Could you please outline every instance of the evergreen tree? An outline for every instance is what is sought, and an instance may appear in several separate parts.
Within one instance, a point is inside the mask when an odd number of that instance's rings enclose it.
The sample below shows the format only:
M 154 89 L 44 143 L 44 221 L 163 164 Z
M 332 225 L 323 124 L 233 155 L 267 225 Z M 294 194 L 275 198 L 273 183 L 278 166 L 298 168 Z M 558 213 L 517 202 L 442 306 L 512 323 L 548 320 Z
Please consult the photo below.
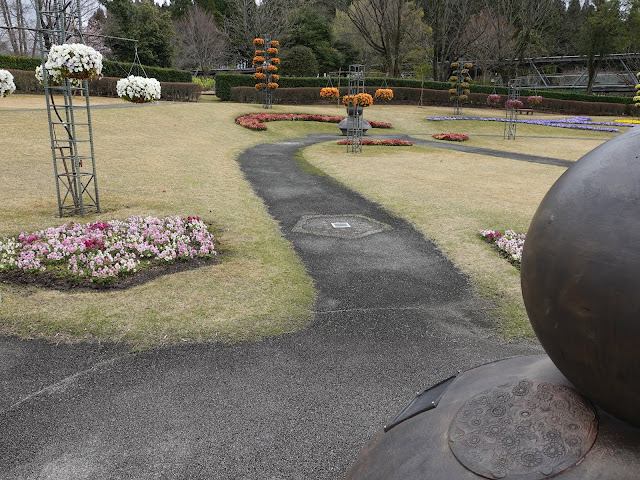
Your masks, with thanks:
M 168 12 L 162 11 L 150 0 L 143 0 L 136 2 L 129 0 L 105 0 L 104 5 L 107 11 L 107 20 L 104 31 L 106 35 L 138 40 L 137 45 L 139 59 L 143 65 L 163 67 L 170 67 L 173 55 L 173 42 L 174 34 L 172 22 Z M 107 37 L 106 42 L 117 61 L 130 62 L 134 60 L 136 44 Z

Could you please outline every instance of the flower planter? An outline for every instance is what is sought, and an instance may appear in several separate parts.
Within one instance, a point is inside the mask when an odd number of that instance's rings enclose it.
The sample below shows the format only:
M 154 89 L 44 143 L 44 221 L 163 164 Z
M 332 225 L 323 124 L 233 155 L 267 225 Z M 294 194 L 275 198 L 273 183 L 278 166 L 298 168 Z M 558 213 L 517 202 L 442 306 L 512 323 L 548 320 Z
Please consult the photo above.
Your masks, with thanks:
M 352 117 L 357 115 L 362 116 L 363 112 L 363 107 L 361 106 L 347 106 L 347 112 L 348 116 Z

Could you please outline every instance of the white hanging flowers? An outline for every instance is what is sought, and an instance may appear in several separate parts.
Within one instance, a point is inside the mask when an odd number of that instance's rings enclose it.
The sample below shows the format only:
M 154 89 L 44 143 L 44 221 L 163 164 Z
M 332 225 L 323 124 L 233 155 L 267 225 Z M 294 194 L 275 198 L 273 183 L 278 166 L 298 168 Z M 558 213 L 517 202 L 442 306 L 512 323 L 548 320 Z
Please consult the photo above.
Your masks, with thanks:
M 125 100 L 136 103 L 144 103 L 153 102 L 153 101 L 161 98 L 161 86 L 159 81 L 154 78 L 148 78 L 132 75 L 118 81 L 116 85 L 117 94 Z
M 57 86 L 62 85 L 63 81 L 63 77 L 59 71 L 55 70 L 47 70 L 48 74 L 48 86 Z M 40 84 L 44 85 L 43 78 L 42 69 L 43 71 L 41 64 L 35 68 L 35 77 L 39 82 Z M 81 79 L 69 79 L 71 86 L 76 87 L 82 87 Z
M 83 79 L 90 79 L 100 75 L 102 70 L 102 55 L 94 49 L 83 44 L 64 44 L 51 46 L 45 66 L 52 76 L 59 75 L 66 78 Z
M 13 80 L 13 75 L 9 71 L 5 70 L 0 70 L 0 98 L 5 97 L 13 93 L 17 89 Z

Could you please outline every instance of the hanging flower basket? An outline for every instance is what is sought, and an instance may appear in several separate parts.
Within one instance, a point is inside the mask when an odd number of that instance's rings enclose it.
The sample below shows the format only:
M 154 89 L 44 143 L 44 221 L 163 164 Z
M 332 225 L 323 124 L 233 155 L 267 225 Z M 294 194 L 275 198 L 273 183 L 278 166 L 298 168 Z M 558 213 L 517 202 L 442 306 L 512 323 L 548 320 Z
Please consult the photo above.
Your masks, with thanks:
M 280 59 L 278 58 L 274 58 L 270 60 L 273 65 L 279 65 L 280 63 Z
M 129 76 L 119 80 L 116 85 L 116 90 L 118 95 L 125 100 L 134 103 L 149 103 L 161 98 L 161 86 L 159 81 L 154 78 L 148 78 L 137 76 Z
M 64 78 L 61 76 L 59 71 L 55 71 L 47 70 L 48 74 L 48 86 L 59 86 L 63 84 Z M 44 81 L 42 71 L 43 70 L 41 64 L 35 68 L 35 77 L 40 84 L 44 85 Z M 72 87 L 80 88 L 82 85 L 82 80 L 78 79 L 68 79 L 68 80 Z
M 469 62 L 468 62 L 464 64 L 464 68 L 467 69 L 469 69 L 473 67 L 473 64 Z
M 277 56 L 278 54 L 278 49 L 273 47 L 267 49 L 267 53 L 271 56 Z
M 260 38 L 256 38 L 253 40 L 253 44 L 256 46 L 261 46 L 265 44 L 264 39 Z
M 333 87 L 329 87 L 325 88 L 321 88 L 320 96 L 324 99 L 330 101 L 338 99 L 339 95 L 339 92 L 337 88 Z
M 255 50 L 254 55 L 257 56 L 264 56 L 265 54 L 265 50 Z
M 515 109 L 523 108 L 524 106 L 523 102 L 519 100 L 510 100 L 512 99 L 505 101 L 505 107 L 507 110 L 517 108 Z
M 255 89 L 259 91 L 260 91 L 266 88 L 267 84 L 265 83 L 258 83 L 255 85 Z
M 279 41 L 275 40 L 273 40 L 270 42 L 270 46 L 274 48 L 278 48 L 280 45 Z
M 266 75 L 265 74 L 260 72 L 256 72 L 253 76 L 256 81 L 260 81 L 261 82 L 265 80 L 266 79 Z
M 16 87 L 13 78 L 13 76 L 9 71 L 5 70 L 0 70 L 0 98 L 6 97 L 16 91 Z
M 271 76 L 271 80 L 274 82 L 278 82 L 280 77 L 276 74 L 272 74 Z
M 360 93 L 355 95 L 345 95 L 342 100 L 342 103 L 347 106 L 356 106 L 367 107 L 373 104 L 373 99 L 371 95 L 366 93 Z
M 263 67 L 261 66 L 257 66 L 256 68 L 256 72 L 261 73 L 263 72 Z
M 542 101 L 542 97 L 540 96 L 534 95 L 536 96 L 531 96 L 527 97 L 526 102 L 532 107 L 538 106 Z
M 278 67 L 277 67 L 273 65 L 268 65 L 267 67 L 267 71 L 271 73 L 274 73 L 278 71 Z
M 94 49 L 83 44 L 65 44 L 61 45 L 55 45 L 51 47 L 44 67 L 51 72 L 58 72 L 60 76 L 67 78 L 84 79 L 91 79 L 100 75 L 102 70 L 102 55 Z
M 490 106 L 497 106 L 500 104 L 501 100 L 501 95 L 497 94 L 489 94 L 486 100 L 486 103 Z
M 452 68 L 458 68 L 460 64 L 459 62 L 452 62 L 451 65 Z
M 278 88 L 279 87 L 278 83 L 272 82 L 271 82 L 267 84 L 267 86 L 268 88 L 274 90 Z
M 375 100 L 378 101 L 384 101 L 388 102 L 392 100 L 393 98 L 393 93 L 392 89 L 377 89 L 374 95 Z
M 260 65 L 265 62 L 265 58 L 262 56 L 255 56 L 253 59 L 253 64 L 256 65 Z
M 457 82 L 459 78 L 458 76 L 454 75 L 450 77 L 449 77 L 448 81 L 453 82 Z

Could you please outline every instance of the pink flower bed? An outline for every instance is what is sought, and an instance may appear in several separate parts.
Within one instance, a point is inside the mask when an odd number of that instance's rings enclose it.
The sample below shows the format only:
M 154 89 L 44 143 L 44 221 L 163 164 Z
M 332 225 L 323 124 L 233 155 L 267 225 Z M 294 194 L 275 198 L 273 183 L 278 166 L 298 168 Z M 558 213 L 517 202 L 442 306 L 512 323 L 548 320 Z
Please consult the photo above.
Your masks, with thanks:
M 414 142 L 398 139 L 386 139 L 382 140 L 374 139 L 363 139 L 361 142 L 362 145 L 369 145 L 392 146 L 412 146 Z M 337 142 L 338 145 L 348 145 L 348 140 L 344 139 Z M 353 143 L 352 141 L 349 141 L 349 145 Z
M 432 137 L 440 140 L 455 141 L 464 141 L 469 140 L 468 136 L 464 134 L 454 133 L 436 133 L 438 134 L 433 134 Z
M 255 130 L 262 131 L 267 129 L 265 123 L 272 121 L 313 121 L 329 123 L 338 123 L 346 117 L 308 114 L 271 113 L 253 113 L 240 116 L 236 118 L 235 122 L 243 127 Z M 372 128 L 392 128 L 390 123 L 370 121 Z
M 135 216 L 123 221 L 116 221 L 81 224 L 73 223 L 29 233 L 22 233 L 16 238 L 0 238 L 0 271 L 20 270 L 32 273 L 50 271 L 61 275 L 97 281 L 110 281 L 121 275 L 136 272 L 139 267 L 154 264 L 170 263 L 176 260 L 186 260 L 198 257 L 209 258 L 216 255 L 213 235 L 208 232 L 206 224 L 197 217 L 167 217 L 163 219 Z
M 506 230 L 503 235 L 500 232 L 491 230 L 482 230 L 480 233 L 481 238 L 491 244 L 514 265 L 519 268 L 522 256 L 522 252 L 525 240 L 525 234 L 518 234 L 512 230 Z

